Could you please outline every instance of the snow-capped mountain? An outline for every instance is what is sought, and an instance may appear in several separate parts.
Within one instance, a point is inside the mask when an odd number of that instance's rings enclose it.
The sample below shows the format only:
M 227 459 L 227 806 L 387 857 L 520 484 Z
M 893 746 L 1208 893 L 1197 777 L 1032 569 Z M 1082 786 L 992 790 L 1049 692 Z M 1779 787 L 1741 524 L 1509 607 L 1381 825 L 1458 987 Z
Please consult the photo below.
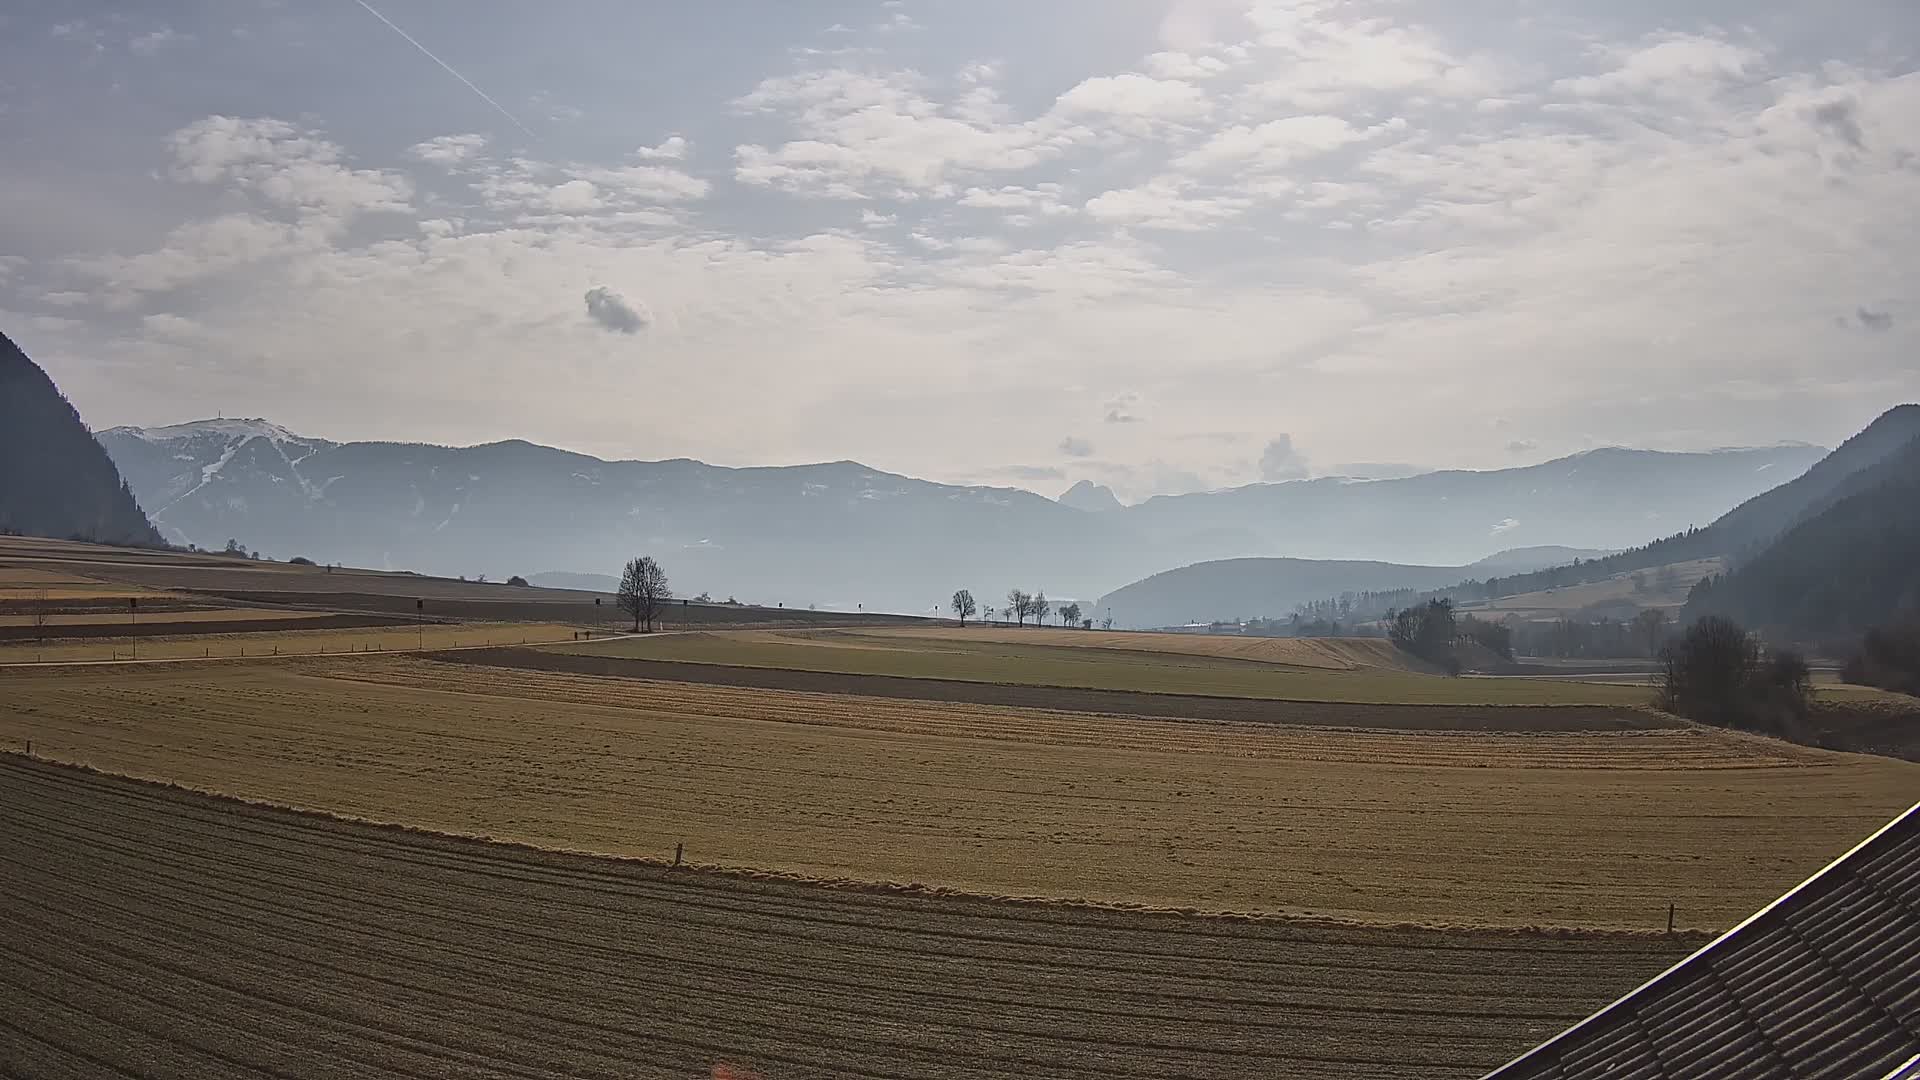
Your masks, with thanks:
M 325 440 L 303 438 L 263 419 L 219 419 L 156 427 L 116 427 L 97 434 L 113 455 L 127 477 L 158 527 L 172 542 L 207 544 L 204 539 L 167 523 L 167 512 L 213 486 L 213 490 L 244 500 L 247 495 L 220 481 L 230 467 L 234 470 L 232 478 L 254 481 L 264 477 L 274 484 L 287 484 L 309 498 L 317 498 L 322 490 L 310 483 L 298 466 L 316 453 L 338 445 Z M 174 515 L 183 518 L 191 517 L 191 507 Z M 139 444 L 153 449 L 144 453 Z
M 1601 450 L 1524 469 L 1432 473 L 1406 479 L 1301 481 L 1166 497 L 1094 514 L 1018 489 L 945 485 L 892 474 L 850 461 L 786 467 L 726 468 L 689 460 L 609 461 L 516 440 L 463 448 L 391 443 L 338 443 L 296 434 L 258 419 L 205 421 L 157 428 L 115 428 L 98 435 L 165 536 L 215 549 L 231 538 L 270 555 L 492 577 L 557 570 L 612 574 L 633 554 L 656 554 L 683 592 L 709 591 L 746 600 L 927 611 L 958 587 L 995 597 L 1014 585 L 1064 595 L 1095 595 L 1161 570 L 1211 559 L 1269 555 L 1463 566 L 1498 549 L 1556 544 L 1623 549 L 1712 519 L 1742 500 L 1795 477 L 1822 454 L 1818 448 L 1787 447 L 1694 454 Z M 1342 588 L 1377 588 L 1373 580 L 1354 580 Z

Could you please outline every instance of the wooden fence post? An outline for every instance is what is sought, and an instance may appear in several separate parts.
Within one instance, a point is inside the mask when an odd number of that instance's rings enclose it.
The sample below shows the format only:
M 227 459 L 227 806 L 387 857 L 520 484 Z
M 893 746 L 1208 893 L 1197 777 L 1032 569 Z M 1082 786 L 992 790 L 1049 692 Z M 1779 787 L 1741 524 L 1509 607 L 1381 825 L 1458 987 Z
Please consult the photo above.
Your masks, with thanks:
M 1667 932 L 1670 936 L 1674 932 L 1675 918 L 1675 905 L 1670 901 L 1667 922 Z
M 682 863 L 684 844 L 677 842 L 674 861 L 674 867 L 679 867 Z

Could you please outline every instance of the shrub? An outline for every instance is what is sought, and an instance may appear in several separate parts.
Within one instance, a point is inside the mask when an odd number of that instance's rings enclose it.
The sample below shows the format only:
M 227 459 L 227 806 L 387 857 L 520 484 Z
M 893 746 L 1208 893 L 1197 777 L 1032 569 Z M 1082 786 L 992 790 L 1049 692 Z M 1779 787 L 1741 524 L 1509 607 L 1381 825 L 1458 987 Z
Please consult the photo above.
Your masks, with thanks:
M 1920 696 L 1920 620 L 1870 629 L 1864 636 L 1859 648 L 1849 657 L 1842 669 L 1842 677 L 1845 681 Z
M 316 565 L 313 561 L 303 556 L 294 556 L 288 560 L 290 565 L 312 566 Z
M 508 586 L 529 587 L 529 582 L 525 577 L 518 575 L 512 575 L 507 582 Z
M 1680 637 L 1661 651 L 1663 670 L 1656 704 L 1665 711 L 1717 726 L 1779 734 L 1791 732 L 1805 717 L 1811 688 L 1809 667 L 1801 655 L 1784 649 L 1765 656 L 1759 642 L 1736 623 L 1724 616 L 1708 616 L 1695 621 Z

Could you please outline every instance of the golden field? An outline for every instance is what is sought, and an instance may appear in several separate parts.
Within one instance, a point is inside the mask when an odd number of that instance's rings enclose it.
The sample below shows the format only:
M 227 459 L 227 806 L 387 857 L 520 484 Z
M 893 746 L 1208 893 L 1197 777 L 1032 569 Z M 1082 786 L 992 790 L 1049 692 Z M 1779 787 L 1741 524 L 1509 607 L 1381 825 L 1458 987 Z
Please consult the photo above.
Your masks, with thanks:
M 822 879 L 909 883 L 994 896 L 1064 897 L 1156 908 L 1294 913 L 1393 923 L 1640 928 L 1663 925 L 1669 901 L 1686 927 L 1723 928 L 1793 884 L 1906 805 L 1920 786 L 1920 766 L 1679 725 L 1632 731 L 1536 733 L 1337 730 L 1171 720 L 575 676 L 378 656 L 290 662 L 160 665 L 0 673 L 0 736 L 52 759 L 285 805 L 556 848 L 661 858 L 682 842 L 691 861 Z

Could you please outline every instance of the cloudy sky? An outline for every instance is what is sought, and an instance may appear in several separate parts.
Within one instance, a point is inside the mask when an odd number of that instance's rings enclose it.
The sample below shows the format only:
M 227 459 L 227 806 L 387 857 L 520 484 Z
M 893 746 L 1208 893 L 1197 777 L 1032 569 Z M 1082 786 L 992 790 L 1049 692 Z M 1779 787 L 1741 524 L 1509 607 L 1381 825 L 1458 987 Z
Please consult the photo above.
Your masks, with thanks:
M 1311 474 L 1526 463 L 1604 443 L 1682 448 L 1839 440 L 1920 385 L 1920 6 L 1908 0 L 1293 0 L 923 0 L 705 3 L 175 0 L 134 4 L 30 3 L 0 24 L 0 326 L 44 364 L 95 426 L 256 414 L 311 435 L 466 443 L 518 436 L 607 456 L 763 464 L 848 458 L 937 480 L 1016 484 L 1051 494 L 1084 477 L 1127 497 Z

